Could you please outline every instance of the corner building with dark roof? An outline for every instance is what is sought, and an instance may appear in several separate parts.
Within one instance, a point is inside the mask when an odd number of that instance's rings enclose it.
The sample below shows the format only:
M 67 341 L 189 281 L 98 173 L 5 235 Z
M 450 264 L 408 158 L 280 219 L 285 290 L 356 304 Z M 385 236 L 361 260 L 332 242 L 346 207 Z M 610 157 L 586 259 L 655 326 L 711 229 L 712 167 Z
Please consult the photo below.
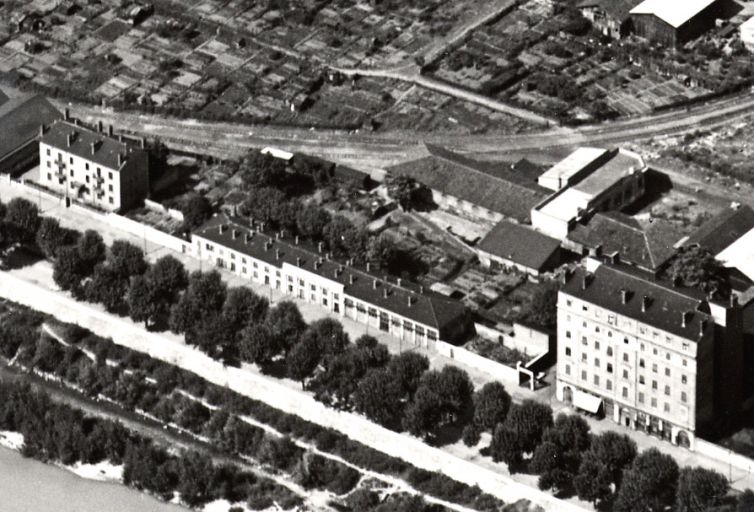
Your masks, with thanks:
M 149 158 L 142 139 L 140 146 L 120 137 L 114 137 L 110 126 L 106 131 L 101 124 L 96 127 L 89 127 L 65 114 L 64 119 L 56 121 L 49 127 L 42 125 L 39 129 L 39 183 L 71 200 L 91 205 L 106 211 L 124 210 L 140 204 L 149 194 Z
M 558 399 L 590 413 L 604 414 L 605 418 L 692 449 L 697 435 L 711 433 L 734 420 L 741 403 L 743 374 L 742 309 L 735 299 L 723 303 L 692 290 L 656 280 L 652 275 L 623 266 L 591 262 L 588 266 L 592 272 L 580 269 L 567 279 L 558 296 L 558 353 L 556 395 Z
M 364 268 L 333 260 L 320 246 L 314 246 L 294 238 L 287 238 L 281 233 L 271 234 L 224 215 L 217 215 L 192 233 L 193 252 L 200 259 L 230 271 L 252 282 L 265 285 L 292 297 L 318 305 L 331 313 L 366 324 L 378 331 L 387 332 L 406 343 L 406 348 L 417 346 L 433 348 L 433 343 L 440 341 L 454 343 L 462 340 L 471 328 L 471 320 L 467 310 L 461 303 L 402 280 L 375 273 L 369 266 Z

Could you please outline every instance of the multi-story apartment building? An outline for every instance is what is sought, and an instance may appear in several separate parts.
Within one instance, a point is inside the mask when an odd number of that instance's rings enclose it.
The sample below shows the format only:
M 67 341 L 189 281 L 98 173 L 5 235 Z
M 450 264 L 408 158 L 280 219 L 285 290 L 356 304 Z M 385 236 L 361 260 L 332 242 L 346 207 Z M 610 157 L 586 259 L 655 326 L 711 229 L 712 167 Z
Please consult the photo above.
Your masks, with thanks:
M 271 235 L 222 215 L 217 215 L 192 233 L 192 251 L 198 258 L 235 273 L 239 276 L 270 287 L 283 293 L 320 306 L 331 312 L 366 324 L 378 331 L 387 332 L 409 344 L 426 347 L 439 340 L 453 342 L 463 338 L 470 328 L 470 319 L 464 306 L 459 302 L 405 282 L 375 273 L 370 267 L 360 268 L 348 263 L 337 262 L 322 250 L 322 245 L 314 247 L 295 239 L 286 238 L 280 233 Z
M 590 261 L 587 267 L 594 271 L 579 270 L 566 281 L 558 296 L 558 354 L 556 394 L 558 399 L 595 414 L 602 413 L 617 423 L 647 432 L 693 449 L 696 434 L 711 430 L 726 420 L 732 420 L 741 401 L 742 377 L 742 309 L 733 298 L 729 304 L 722 304 L 694 291 L 657 281 L 653 276 L 630 268 Z
M 39 142 L 39 157 L 40 162 L 39 183 L 52 190 L 63 194 L 68 199 L 75 200 L 109 211 L 127 209 L 140 203 L 149 194 L 149 160 L 143 139 L 138 146 L 127 141 L 121 137 L 114 137 L 110 126 L 105 132 L 101 124 L 93 129 L 70 117 L 66 111 L 63 119 L 55 122 L 48 128 L 40 127 Z

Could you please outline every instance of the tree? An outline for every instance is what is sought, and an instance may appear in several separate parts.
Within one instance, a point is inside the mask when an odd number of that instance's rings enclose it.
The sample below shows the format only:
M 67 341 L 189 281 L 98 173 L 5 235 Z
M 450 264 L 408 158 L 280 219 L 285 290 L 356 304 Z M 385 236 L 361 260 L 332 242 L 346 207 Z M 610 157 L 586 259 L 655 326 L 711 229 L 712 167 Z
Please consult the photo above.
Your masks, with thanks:
M 356 410 L 371 420 L 383 426 L 389 427 L 394 426 L 402 414 L 403 405 L 401 400 L 403 393 L 391 372 L 385 368 L 372 368 L 358 384 L 354 396 L 354 405 Z
M 366 249 L 368 238 L 362 230 L 354 226 L 351 221 L 340 215 L 336 215 L 332 219 L 325 227 L 323 232 L 323 236 L 330 251 L 334 254 L 336 258 L 349 258 L 359 261 L 363 261 L 366 257 Z
M 305 382 L 315 371 L 321 360 L 321 353 L 316 341 L 305 336 L 298 343 L 291 348 L 286 357 L 286 367 L 288 377 L 300 382 L 305 390 Z
M 136 276 L 132 281 L 128 291 L 126 301 L 128 305 L 129 313 L 130 317 L 135 321 L 140 322 L 144 322 L 145 328 L 149 328 L 149 323 L 155 320 L 160 311 L 159 301 L 156 298 L 156 291 L 147 277 L 143 276 Z
M 679 512 L 705 512 L 722 504 L 723 500 L 729 490 L 729 484 L 724 475 L 714 471 L 699 467 L 685 467 L 680 472 L 676 497 L 675 510 Z
M 258 324 L 247 327 L 242 333 L 241 340 L 240 353 L 242 360 L 257 364 L 263 367 L 271 362 L 281 351 L 281 344 L 279 339 L 267 324 Z
M 581 416 L 560 414 L 556 419 L 554 425 L 544 433 L 542 443 L 535 449 L 529 468 L 540 475 L 539 487 L 543 489 L 553 488 L 560 492 L 567 490 L 573 485 L 573 480 L 580 466 L 583 452 L 587 450 L 590 444 L 589 426 Z
M 205 319 L 221 312 L 227 293 L 227 288 L 220 275 L 217 271 L 203 273 L 197 271 L 190 274 L 188 287 L 179 300 L 172 308 L 169 321 L 171 330 L 177 333 L 188 333 Z
M 504 422 L 511 404 L 511 398 L 501 383 L 497 382 L 488 382 L 474 395 L 474 409 L 473 424 L 481 431 L 487 431 L 492 432 L 497 424 Z
M 556 284 L 545 284 L 547 285 L 537 287 L 526 305 L 524 317 L 527 321 L 539 326 L 547 328 L 555 328 L 557 321 L 557 306 L 558 288 Z
M 190 231 L 200 226 L 213 216 L 213 211 L 212 206 L 206 197 L 196 194 L 191 194 L 188 198 L 184 200 L 181 206 L 181 211 L 184 219 L 181 229 L 184 231 Z
M 544 432 L 553 425 L 552 409 L 548 405 L 530 400 L 525 400 L 519 404 L 513 404 L 504 423 L 496 427 L 490 447 L 490 451 L 495 461 L 504 461 L 510 466 L 519 466 L 525 453 L 532 453 L 541 442 Z
M 407 406 L 403 420 L 403 427 L 410 433 L 419 437 L 426 437 L 434 433 L 440 425 L 442 418 L 444 405 L 441 397 L 433 390 L 426 386 L 420 386 L 415 394 L 413 399 Z
M 240 356 L 240 352 L 236 338 L 236 332 L 232 331 L 230 325 L 220 313 L 211 313 L 205 315 L 195 326 L 186 333 L 186 342 L 197 346 L 204 352 L 214 359 L 220 359 L 227 365 L 237 365 Z
M 79 294 L 82 280 L 86 277 L 87 267 L 81 257 L 79 251 L 76 247 L 68 246 L 60 249 L 53 265 L 53 280 L 62 290 L 70 291 L 75 295 Z
M 241 213 L 259 222 L 263 222 L 274 227 L 279 225 L 281 218 L 281 210 L 287 202 L 287 197 L 283 192 L 278 189 L 267 187 L 253 189 L 247 192 L 247 197 L 240 209 Z
M 89 301 L 100 303 L 104 305 L 107 311 L 116 312 L 125 305 L 124 298 L 128 289 L 129 281 L 121 276 L 110 266 L 103 264 L 98 264 L 91 278 L 86 284 L 85 295 Z
M 54 259 L 60 249 L 73 241 L 72 233 L 68 230 L 61 227 L 58 220 L 52 217 L 43 217 L 36 234 L 36 244 L 42 251 L 47 259 L 51 260 Z
M 367 251 L 367 260 L 376 264 L 382 269 L 389 269 L 396 261 L 400 253 L 397 249 L 395 244 L 391 238 L 382 233 L 378 236 L 371 239 L 368 244 Z
M 146 263 L 142 249 L 127 241 L 123 240 L 115 240 L 111 246 L 109 256 L 107 262 L 114 273 L 124 279 L 128 279 L 133 276 L 144 274 L 148 268 L 148 264 Z
M 315 321 L 310 324 L 307 330 L 313 339 L 313 341 L 319 348 L 321 354 L 324 358 L 335 356 L 343 352 L 349 346 L 350 342 L 348 334 L 344 330 L 342 325 L 338 320 L 331 318 L 324 318 Z
M 678 465 L 671 456 L 663 454 L 654 447 L 641 453 L 634 461 L 629 469 L 625 472 L 621 486 L 618 491 L 614 506 L 615 512 L 631 512 L 639 510 L 651 512 L 660 512 L 673 505 L 675 498 L 679 473 Z
M 247 190 L 262 187 L 281 187 L 285 184 L 286 178 L 286 165 L 284 161 L 268 154 L 264 154 L 256 150 L 249 152 L 240 164 L 240 170 L 244 186 Z
M 105 260 L 106 254 L 106 247 L 101 237 L 98 232 L 91 230 L 86 230 L 79 239 L 77 245 L 78 252 L 83 265 L 90 270 L 86 275 L 90 275 L 93 271 L 95 266 Z
M 28 243 L 34 241 L 38 229 L 41 221 L 38 208 L 35 204 L 23 198 L 14 198 L 8 204 L 5 219 L 14 229 L 15 239 L 23 243 Z
M 663 274 L 665 278 L 685 286 L 699 289 L 707 293 L 711 293 L 719 297 L 726 298 L 730 295 L 731 286 L 726 270 L 707 249 L 695 245 L 685 246 L 678 250 Z
M 306 324 L 303 319 L 299 310 L 295 303 L 291 301 L 282 301 L 269 310 L 267 322 L 273 336 L 278 340 L 283 351 L 287 353 L 288 350 L 299 341 L 306 328 Z
M 238 333 L 248 325 L 259 323 L 263 321 L 268 311 L 269 303 L 267 299 L 258 295 L 246 286 L 240 286 L 228 289 L 227 294 L 222 310 L 222 315 L 232 332 Z
M 394 357 L 388 362 L 387 371 L 391 374 L 399 388 L 401 396 L 406 396 L 411 399 L 419 386 L 422 375 L 429 369 L 429 361 L 426 356 L 413 352 L 404 352 Z
M 433 435 L 440 426 L 457 421 L 470 405 L 473 391 L 473 386 L 466 372 L 454 366 L 446 366 L 440 371 L 428 371 L 423 375 L 419 386 L 413 399 L 408 405 L 404 419 L 404 427 L 413 434 L 419 436 Z
M 597 504 L 608 500 L 613 494 L 612 487 L 617 489 L 620 485 L 624 470 L 633 462 L 637 453 L 636 443 L 626 436 L 609 431 L 593 437 L 589 449 L 585 452 L 577 475 L 574 479 L 574 486 L 580 498 Z
M 399 175 L 394 177 L 390 176 L 386 181 L 387 187 L 387 193 L 389 197 L 397 202 L 404 211 L 410 211 L 415 205 L 416 198 L 419 187 L 419 183 L 412 178 L 404 175 Z
M 298 233 L 303 236 L 316 241 L 322 240 L 325 228 L 331 221 L 332 217 L 327 211 L 320 207 L 313 204 L 307 204 L 297 212 L 296 221 L 296 225 Z

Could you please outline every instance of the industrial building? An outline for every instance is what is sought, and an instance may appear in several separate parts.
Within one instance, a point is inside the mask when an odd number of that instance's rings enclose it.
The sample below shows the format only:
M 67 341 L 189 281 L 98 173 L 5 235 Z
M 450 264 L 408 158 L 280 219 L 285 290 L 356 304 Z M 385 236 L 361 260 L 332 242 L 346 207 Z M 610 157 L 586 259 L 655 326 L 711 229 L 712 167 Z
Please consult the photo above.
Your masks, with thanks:
M 89 127 L 69 116 L 66 111 L 64 118 L 47 127 L 39 126 L 39 184 L 64 195 L 67 201 L 77 201 L 108 211 L 127 209 L 141 203 L 149 194 L 149 159 L 143 138 L 138 146 L 120 137 L 113 136 L 112 126 L 105 131 L 101 124 L 95 128 Z
M 695 38 L 715 26 L 716 19 L 721 15 L 721 0 L 645 0 L 630 11 L 631 21 L 633 33 L 650 41 L 673 47 L 681 45 Z
M 616 39 L 620 39 L 629 35 L 631 31 L 631 22 L 630 11 L 642 0 L 584 0 L 577 6 L 584 17 L 588 19 L 597 30 L 604 35 Z
M 618 265 L 600 264 L 590 259 L 586 269 L 580 269 L 563 284 L 558 299 L 558 353 L 556 395 L 558 399 L 590 413 L 604 416 L 619 424 L 640 430 L 692 449 L 697 435 L 714 430 L 718 424 L 732 421 L 738 413 L 743 393 L 743 311 L 735 300 L 720 302 L 699 292 L 656 280 L 652 275 Z
M 618 210 L 630 204 L 643 195 L 645 187 L 645 175 L 647 167 L 643 160 L 638 154 L 622 149 L 607 150 L 592 148 L 580 148 L 542 175 L 538 180 L 541 185 L 555 192 L 533 208 L 531 212 L 532 225 L 538 230 L 551 237 L 564 241 L 579 220 L 588 218 L 596 212 Z
M 38 143 L 39 125 L 50 125 L 62 117 L 61 113 L 42 96 L 27 96 L 9 99 L 0 93 L 0 100 L 5 97 L 6 101 L 0 101 L 0 172 L 14 176 L 22 173 L 37 164 L 39 156 Z

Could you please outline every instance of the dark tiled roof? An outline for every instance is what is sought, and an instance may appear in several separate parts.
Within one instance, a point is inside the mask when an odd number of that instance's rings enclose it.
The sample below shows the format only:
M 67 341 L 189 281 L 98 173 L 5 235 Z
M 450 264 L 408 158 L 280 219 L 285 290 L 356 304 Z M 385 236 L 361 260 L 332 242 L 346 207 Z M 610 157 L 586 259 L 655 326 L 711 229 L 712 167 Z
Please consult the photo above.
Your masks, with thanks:
M 0 91 L 0 106 L 9 100 L 8 96 L 1 90 Z
M 224 215 L 217 215 L 193 232 L 196 235 L 277 267 L 286 262 L 344 285 L 345 294 L 441 331 L 458 321 L 467 312 L 461 303 L 430 291 L 423 291 L 416 285 L 403 282 L 400 287 L 392 280 L 387 280 L 384 275 L 378 275 L 353 266 L 346 266 L 334 260 L 329 260 L 312 245 L 302 242 L 298 244 L 289 238 L 277 238 L 250 228 L 238 219 L 232 219 Z M 247 234 L 252 234 L 249 240 L 245 239 Z M 221 234 L 220 230 L 221 226 L 226 227 Z M 349 278 L 353 275 L 354 279 L 352 284 Z M 236 237 L 232 236 L 235 229 Z M 375 279 L 378 284 L 374 287 Z M 315 266 L 321 259 L 321 263 Z
M 33 140 L 38 136 L 41 124 L 49 125 L 62 116 L 43 96 L 29 96 L 8 100 L 0 105 L 0 158 L 4 157 L 15 150 Z
M 496 225 L 488 235 L 482 239 L 478 246 L 479 249 L 487 253 L 497 256 L 538 271 L 542 271 L 550 258 L 560 248 L 560 241 L 540 233 L 530 228 L 506 221 L 502 221 Z
M 57 148 L 93 162 L 104 167 L 115 169 L 120 169 L 118 162 L 118 154 L 123 154 L 127 159 L 129 154 L 142 151 L 125 141 L 121 142 L 118 138 L 109 136 L 104 132 L 100 132 L 81 123 L 71 121 L 59 120 L 50 127 L 41 138 L 40 141 Z M 68 147 L 68 138 L 70 134 L 75 134 L 72 139 L 71 145 Z M 96 151 L 92 154 L 92 144 L 95 144 Z
M 619 253 L 621 261 L 633 264 L 646 269 L 654 271 L 669 259 L 675 252 L 673 246 L 678 240 L 679 236 L 674 226 L 668 222 L 661 219 L 655 219 L 645 228 L 634 218 L 618 212 L 597 213 L 586 225 L 578 224 L 568 237 L 572 241 L 583 245 L 587 248 L 594 249 L 601 246 L 603 254 Z
M 627 267 L 601 264 L 587 280 L 587 287 L 583 288 L 583 283 L 588 274 L 584 269 L 578 269 L 562 288 L 565 293 L 595 305 L 653 326 L 664 331 L 693 340 L 699 339 L 700 327 L 704 321 L 705 330 L 713 328 L 714 322 L 709 313 L 709 306 L 703 294 L 687 288 L 674 287 L 667 283 L 659 281 L 649 274 L 632 270 Z M 642 311 L 643 296 L 649 297 L 649 304 L 646 311 Z M 622 300 L 622 289 L 628 292 L 626 305 Z M 685 326 L 683 326 L 683 313 L 688 313 Z
M 338 180 L 362 186 L 369 180 L 369 174 L 363 172 L 343 165 L 336 165 L 334 171 L 334 177 Z
M 691 245 L 695 244 L 710 251 L 714 255 L 718 254 L 754 227 L 754 210 L 747 206 L 742 206 L 736 209 L 728 208 L 711 219 L 690 235 L 684 245 Z
M 578 4 L 578 8 L 593 7 L 599 7 L 616 19 L 623 21 L 629 18 L 629 14 L 632 9 L 641 3 L 641 0 L 584 0 Z
M 538 185 L 533 177 L 529 166 L 523 165 L 517 171 L 515 166 L 478 162 L 461 155 L 439 147 L 426 145 L 429 155 L 421 159 L 397 165 L 388 170 L 394 175 L 407 175 L 422 183 L 430 188 L 523 222 L 529 222 L 531 209 L 552 192 Z

